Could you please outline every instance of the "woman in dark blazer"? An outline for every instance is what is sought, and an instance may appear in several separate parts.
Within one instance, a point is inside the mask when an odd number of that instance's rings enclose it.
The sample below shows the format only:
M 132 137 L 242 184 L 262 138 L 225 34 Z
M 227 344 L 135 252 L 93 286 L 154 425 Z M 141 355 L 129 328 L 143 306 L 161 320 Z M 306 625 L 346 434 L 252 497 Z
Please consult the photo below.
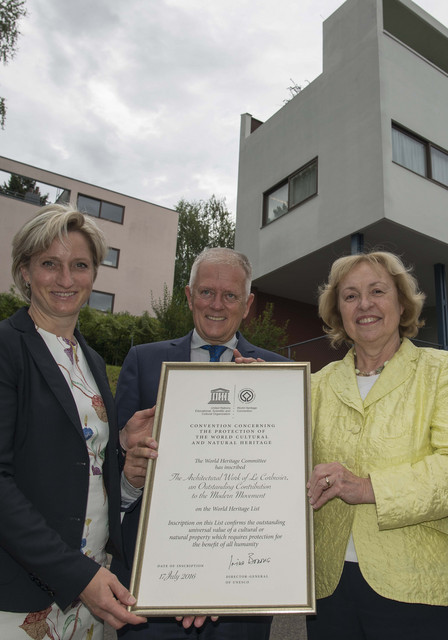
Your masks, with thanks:
M 135 602 L 129 592 L 105 567 L 106 551 L 121 554 L 119 509 L 120 500 L 119 444 L 114 405 L 102 358 L 88 346 L 76 327 L 80 307 L 88 301 L 97 271 L 106 251 L 104 236 L 93 221 L 69 206 L 50 205 L 42 210 L 16 234 L 13 243 L 13 276 L 18 288 L 30 304 L 0 324 L 0 580 L 0 637 L 12 640 L 29 636 L 80 639 L 102 638 L 102 618 L 118 629 L 125 623 L 137 624 L 145 620 L 128 612 L 126 606 Z M 129 421 L 122 443 L 132 446 L 136 436 L 148 429 L 149 412 L 141 412 Z

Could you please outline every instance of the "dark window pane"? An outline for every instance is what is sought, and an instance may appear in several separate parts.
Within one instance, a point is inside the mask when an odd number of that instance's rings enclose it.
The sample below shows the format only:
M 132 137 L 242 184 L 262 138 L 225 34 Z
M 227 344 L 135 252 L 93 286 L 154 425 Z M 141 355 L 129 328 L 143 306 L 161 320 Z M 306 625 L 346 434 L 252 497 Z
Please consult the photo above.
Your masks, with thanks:
M 423 176 L 426 176 L 426 157 L 425 144 L 401 131 L 393 127 L 392 130 L 392 142 L 393 160 L 397 163 Z
M 118 262 L 119 250 L 117 249 L 112 248 L 108 248 L 108 252 L 105 258 L 101 264 L 112 267 L 116 267 L 118 266 Z
M 77 203 L 79 211 L 86 213 L 92 216 L 99 217 L 100 207 L 101 201 L 82 195 L 78 195 L 78 201 Z
M 290 208 L 302 202 L 313 195 L 317 193 L 317 164 L 313 163 L 301 171 L 291 179 L 290 192 Z
M 432 147 L 431 150 L 432 178 L 437 181 L 447 186 L 448 186 L 448 154 L 437 149 Z
M 114 295 L 112 294 L 95 291 L 92 291 L 89 300 L 89 306 L 95 309 L 106 312 L 113 310 Z
M 267 198 L 266 205 L 266 218 L 265 223 L 270 222 L 287 213 L 288 209 L 288 184 L 286 183 L 265 197 Z
M 101 208 L 101 212 L 100 214 L 101 218 L 120 223 L 122 223 L 123 219 L 123 207 L 118 205 L 112 204 L 113 203 L 102 202 Z

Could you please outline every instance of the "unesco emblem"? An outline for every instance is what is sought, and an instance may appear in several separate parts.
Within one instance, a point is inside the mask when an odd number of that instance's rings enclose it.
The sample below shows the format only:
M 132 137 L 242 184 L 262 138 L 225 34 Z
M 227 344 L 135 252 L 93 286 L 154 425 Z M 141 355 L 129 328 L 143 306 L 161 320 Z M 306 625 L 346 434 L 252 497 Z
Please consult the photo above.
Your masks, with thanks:
M 208 404 L 221 405 L 226 405 L 230 404 L 228 397 L 230 392 L 228 389 L 222 388 L 215 388 L 210 391 L 211 398 Z
M 248 388 L 243 388 L 239 393 L 238 397 L 241 402 L 247 404 L 252 402 L 255 398 L 255 394 L 253 390 Z

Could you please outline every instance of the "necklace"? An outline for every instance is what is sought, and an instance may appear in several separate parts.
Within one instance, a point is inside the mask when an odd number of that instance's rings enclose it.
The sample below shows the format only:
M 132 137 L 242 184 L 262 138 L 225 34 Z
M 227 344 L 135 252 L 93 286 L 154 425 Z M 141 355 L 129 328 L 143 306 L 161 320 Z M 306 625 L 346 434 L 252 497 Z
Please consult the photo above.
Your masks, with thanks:
M 379 375 L 383 370 L 386 365 L 387 365 L 389 361 L 385 361 L 384 364 L 373 370 L 366 372 L 360 371 L 359 369 L 355 368 L 355 372 L 357 376 L 367 377 L 375 375 Z
M 382 365 L 375 369 L 370 371 L 360 371 L 355 365 L 355 372 L 357 376 L 368 377 L 375 375 L 379 375 L 383 370 L 386 365 L 387 365 L 389 361 L 387 359 Z M 353 353 L 355 364 L 357 357 L 356 350 L 354 349 Z

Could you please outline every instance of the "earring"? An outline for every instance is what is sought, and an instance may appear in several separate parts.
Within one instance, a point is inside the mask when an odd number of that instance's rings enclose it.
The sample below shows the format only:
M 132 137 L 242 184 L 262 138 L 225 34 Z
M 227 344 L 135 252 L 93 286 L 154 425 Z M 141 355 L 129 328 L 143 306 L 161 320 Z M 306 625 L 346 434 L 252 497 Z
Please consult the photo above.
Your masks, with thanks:
M 25 282 L 25 285 L 27 289 L 30 289 L 30 282 Z

